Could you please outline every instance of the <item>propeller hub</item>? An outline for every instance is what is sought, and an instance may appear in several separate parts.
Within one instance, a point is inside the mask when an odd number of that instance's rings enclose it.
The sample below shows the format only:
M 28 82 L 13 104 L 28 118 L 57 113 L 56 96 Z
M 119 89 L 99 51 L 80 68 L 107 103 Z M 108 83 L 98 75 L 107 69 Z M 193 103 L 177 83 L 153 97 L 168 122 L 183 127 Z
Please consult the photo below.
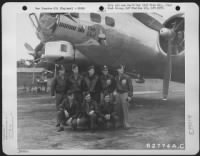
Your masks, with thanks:
M 169 39 L 174 37 L 175 33 L 173 29 L 163 28 L 160 30 L 160 34 L 161 36 L 166 38 Z

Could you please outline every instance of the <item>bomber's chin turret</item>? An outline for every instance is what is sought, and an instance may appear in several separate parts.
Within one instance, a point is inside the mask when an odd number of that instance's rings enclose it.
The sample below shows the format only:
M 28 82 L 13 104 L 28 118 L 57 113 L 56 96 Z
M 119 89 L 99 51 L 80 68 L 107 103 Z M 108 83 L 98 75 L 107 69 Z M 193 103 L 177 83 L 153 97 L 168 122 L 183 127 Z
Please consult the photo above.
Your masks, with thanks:
M 164 27 L 164 28 L 161 29 L 159 35 L 159 43 L 160 51 L 165 54 L 167 54 L 168 50 L 168 38 L 174 35 L 173 38 L 172 42 L 173 46 L 172 47 L 172 51 L 171 55 L 178 55 L 182 53 L 184 53 L 185 46 L 184 43 L 184 19 L 183 14 L 178 14 L 176 15 L 171 17 L 163 23 Z M 173 33 L 172 30 L 175 30 Z

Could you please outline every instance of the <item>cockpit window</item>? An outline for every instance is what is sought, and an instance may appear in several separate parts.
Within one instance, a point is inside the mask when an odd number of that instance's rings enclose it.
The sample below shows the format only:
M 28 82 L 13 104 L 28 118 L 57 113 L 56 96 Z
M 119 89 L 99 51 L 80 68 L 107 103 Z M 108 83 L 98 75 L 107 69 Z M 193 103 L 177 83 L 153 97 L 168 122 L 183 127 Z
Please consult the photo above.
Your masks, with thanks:
M 61 44 L 60 51 L 63 52 L 67 52 L 67 45 L 63 44 Z
M 115 22 L 113 18 L 107 16 L 106 15 L 105 20 L 106 25 L 114 27 L 115 26 Z
M 79 18 L 79 13 L 70 13 L 71 16 L 75 18 Z
M 95 13 L 91 13 L 90 15 L 91 21 L 98 23 L 101 23 L 101 16 L 99 14 Z

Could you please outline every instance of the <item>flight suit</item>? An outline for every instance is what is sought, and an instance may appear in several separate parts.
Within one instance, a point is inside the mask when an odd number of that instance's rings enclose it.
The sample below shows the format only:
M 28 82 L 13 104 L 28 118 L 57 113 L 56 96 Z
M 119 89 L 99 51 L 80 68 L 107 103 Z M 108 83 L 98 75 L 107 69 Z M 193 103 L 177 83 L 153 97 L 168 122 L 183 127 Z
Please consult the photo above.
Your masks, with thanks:
M 112 100 L 112 95 L 114 94 L 112 94 L 114 90 L 116 85 L 114 77 L 110 74 L 106 74 L 108 75 L 101 75 L 100 77 L 101 91 L 101 102 L 103 102 L 103 98 L 105 93 L 109 93 L 111 97 Z
M 77 101 L 79 104 L 79 106 L 82 102 L 82 90 L 81 85 L 83 80 L 83 76 L 79 74 L 76 76 L 73 74 L 69 76 L 70 91 L 71 90 L 73 90 L 74 96 Z
M 103 127 L 108 128 L 112 127 L 116 128 L 119 121 L 119 117 L 117 116 L 116 109 L 117 107 L 115 106 L 117 105 L 112 102 L 105 102 L 103 101 L 100 106 L 100 111 L 98 121 Z M 110 115 L 110 118 L 108 119 L 106 119 L 105 115 Z
M 55 95 L 56 106 L 56 110 L 59 111 L 59 106 L 61 103 L 68 89 L 68 81 L 66 76 L 65 74 L 64 79 L 63 79 L 59 76 L 57 76 L 53 79 L 51 87 L 51 95 L 53 96 Z M 58 122 L 59 122 L 58 119 L 59 120 L 57 117 L 57 123 L 56 127 L 57 126 L 59 125 Z
M 97 118 L 99 113 L 98 106 L 96 102 L 97 101 L 95 101 L 91 99 L 91 101 L 89 102 L 84 101 L 82 105 L 81 112 L 82 110 L 82 114 L 81 118 L 84 119 L 88 120 L 87 121 L 88 127 L 92 130 L 96 129 L 97 125 Z M 91 115 L 90 112 L 93 111 L 93 112 Z
M 64 98 L 64 99 L 60 105 L 59 106 L 59 110 L 57 116 L 58 114 L 58 123 L 62 125 L 65 125 L 63 124 L 67 121 L 69 125 L 70 125 L 74 128 L 76 128 L 77 125 L 76 120 L 80 109 L 79 106 L 78 102 L 75 100 L 74 100 L 70 102 L 68 99 L 69 98 Z M 67 111 L 68 115 L 69 116 L 66 116 L 65 111 Z
M 118 107 L 118 111 L 117 111 L 121 120 L 122 123 L 124 127 L 129 127 L 128 118 L 128 106 L 129 104 L 127 100 L 129 95 L 129 97 L 132 97 L 133 95 L 133 87 L 131 78 L 127 75 L 125 74 L 120 75 L 122 76 L 117 75 L 115 78 L 116 82 L 116 87 L 117 95 L 115 96 Z
M 65 75 L 63 80 L 60 76 L 55 77 L 52 82 L 51 89 L 51 95 L 54 96 L 55 94 L 56 98 L 56 108 L 58 111 L 58 107 L 61 103 L 68 89 L 69 85 L 66 75 Z
M 81 87 L 84 92 L 90 92 L 92 99 L 94 99 L 98 104 L 100 101 L 100 89 L 101 91 L 99 77 L 96 75 L 90 76 L 87 74 L 83 79 Z

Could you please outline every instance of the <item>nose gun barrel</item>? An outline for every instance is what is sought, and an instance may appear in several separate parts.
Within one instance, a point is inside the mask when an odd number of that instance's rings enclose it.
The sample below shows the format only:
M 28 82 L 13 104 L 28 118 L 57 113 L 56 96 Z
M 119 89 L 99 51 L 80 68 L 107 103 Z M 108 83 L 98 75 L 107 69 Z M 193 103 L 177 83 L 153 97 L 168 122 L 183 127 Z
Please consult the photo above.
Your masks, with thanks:
M 30 19 L 33 25 L 36 29 L 38 32 L 40 28 L 40 26 L 39 21 L 35 13 L 30 13 L 29 15 L 29 19 Z

